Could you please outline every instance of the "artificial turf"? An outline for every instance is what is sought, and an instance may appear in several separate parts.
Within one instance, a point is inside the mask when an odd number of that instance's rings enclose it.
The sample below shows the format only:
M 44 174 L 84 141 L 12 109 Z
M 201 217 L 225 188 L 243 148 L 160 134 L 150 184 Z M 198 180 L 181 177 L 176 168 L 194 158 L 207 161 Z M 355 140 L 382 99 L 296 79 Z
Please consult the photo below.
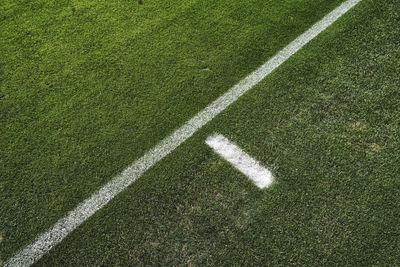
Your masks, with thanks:
M 399 178 L 400 158 L 399 55 L 398 38 L 399 4 L 395 0 L 378 1 L 365 0 L 195 136 L 138 180 L 41 260 L 38 265 L 257 265 L 261 264 L 342 265 L 399 265 Z M 6 259 L 151 147 L 337 5 L 340 1 L 251 1 L 246 3 L 186 1 L 182 3 L 150 1 L 139 7 L 131 2 L 53 2 L 18 2 L 0 10 L 6 31 L 1 31 L 1 90 L 2 95 L 1 152 L 1 258 Z M 273 171 L 278 182 L 271 188 L 261 191 L 204 144 L 205 137 L 214 132 L 222 133 Z

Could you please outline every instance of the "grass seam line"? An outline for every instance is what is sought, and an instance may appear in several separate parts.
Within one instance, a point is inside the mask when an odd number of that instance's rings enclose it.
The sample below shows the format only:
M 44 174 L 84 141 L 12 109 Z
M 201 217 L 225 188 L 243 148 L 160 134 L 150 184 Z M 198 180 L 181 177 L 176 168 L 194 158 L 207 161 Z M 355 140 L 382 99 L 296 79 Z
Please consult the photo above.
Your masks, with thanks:
M 208 137 L 205 142 L 218 154 L 223 158 L 234 166 L 238 170 L 248 177 L 249 179 L 253 181 L 255 185 L 262 189 L 271 185 L 274 180 L 272 173 L 264 167 L 257 161 L 248 154 L 241 149 L 235 144 L 220 134 L 215 134 Z
M 201 128 L 238 99 L 241 96 L 261 81 L 268 75 L 339 18 L 362 0 L 347 0 L 328 14 L 323 18 L 285 47 L 264 64 L 225 93 L 197 114 L 169 136 L 164 139 L 121 173 L 115 177 L 92 195 L 81 203 L 64 217 L 57 221 L 55 225 L 37 237 L 34 242 L 25 247 L 6 262 L 4 266 L 29 266 L 37 261 L 59 243 L 75 229 L 131 184 L 144 173 L 174 150 Z

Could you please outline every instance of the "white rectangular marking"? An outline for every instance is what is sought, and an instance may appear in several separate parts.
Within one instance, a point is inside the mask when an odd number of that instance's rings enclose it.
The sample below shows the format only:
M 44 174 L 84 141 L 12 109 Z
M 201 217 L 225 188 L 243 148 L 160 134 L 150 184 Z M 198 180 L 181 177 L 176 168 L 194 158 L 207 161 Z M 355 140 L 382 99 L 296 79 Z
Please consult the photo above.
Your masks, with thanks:
M 222 135 L 218 134 L 211 136 L 207 138 L 206 143 L 211 147 L 221 156 L 233 165 L 237 169 L 247 176 L 249 178 L 260 188 L 264 188 L 268 186 L 272 183 L 274 179 L 272 173 L 261 165 L 255 160 L 250 156 L 239 148 L 239 147 L 232 143 Z
M 75 229 L 89 218 L 97 211 L 103 207 L 117 195 L 130 185 L 144 173 L 174 150 L 201 128 L 229 106 L 245 93 L 252 88 L 304 46 L 344 14 L 362 0 L 347 0 L 331 12 L 305 32 L 285 47 L 264 64 L 225 93 L 201 111 L 170 135 L 164 139 L 121 173 L 112 179 L 100 189 L 81 203 L 62 218 L 57 221 L 56 224 L 40 235 L 30 244 L 16 254 L 6 262 L 4 266 L 29 266 L 38 260 L 60 242 Z

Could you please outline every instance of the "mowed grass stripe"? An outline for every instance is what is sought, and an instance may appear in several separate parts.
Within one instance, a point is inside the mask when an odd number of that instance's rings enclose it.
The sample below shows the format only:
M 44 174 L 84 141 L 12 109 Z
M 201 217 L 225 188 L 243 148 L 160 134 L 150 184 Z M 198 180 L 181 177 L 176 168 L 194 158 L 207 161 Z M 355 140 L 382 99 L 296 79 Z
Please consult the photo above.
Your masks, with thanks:
M 307 31 L 293 41 L 267 62 L 227 92 L 220 97 L 177 130 L 171 135 L 165 139 L 139 159 L 123 172 L 112 180 L 73 210 L 65 217 L 59 220 L 53 227 L 43 234 L 38 237 L 34 242 L 18 253 L 5 264 L 7 266 L 28 266 L 34 263 L 61 241 L 72 231 L 91 216 L 132 183 L 146 171 L 176 148 L 212 119 L 234 102 L 247 91 L 257 84 L 269 74 L 320 33 L 354 6 L 362 0 L 350 0 L 345 2 L 331 12 Z

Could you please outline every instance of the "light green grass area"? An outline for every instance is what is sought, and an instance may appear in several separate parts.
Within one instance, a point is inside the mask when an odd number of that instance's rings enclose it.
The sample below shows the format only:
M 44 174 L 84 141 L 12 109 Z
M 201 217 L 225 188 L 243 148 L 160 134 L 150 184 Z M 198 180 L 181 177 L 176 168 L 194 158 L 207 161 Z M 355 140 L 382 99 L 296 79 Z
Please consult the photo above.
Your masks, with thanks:
M 400 4 L 395 0 L 365 0 L 192 138 L 152 169 L 75 231 L 41 260 L 37 265 L 258 265 L 262 264 L 279 265 L 400 265 L 400 178 L 400 81 L 398 73 L 400 66 L 399 30 Z M 144 1 L 143 5 L 126 1 L 109 2 L 48 1 L 6 2 L 0 9 L 2 29 L 0 33 L 1 138 L 0 171 L 1 217 L 1 259 L 7 259 L 158 142 L 338 5 L 341 1 L 187 1 Z M 204 144 L 205 138 L 215 132 L 223 134 L 271 170 L 278 182 L 267 190 L 260 190 Z

